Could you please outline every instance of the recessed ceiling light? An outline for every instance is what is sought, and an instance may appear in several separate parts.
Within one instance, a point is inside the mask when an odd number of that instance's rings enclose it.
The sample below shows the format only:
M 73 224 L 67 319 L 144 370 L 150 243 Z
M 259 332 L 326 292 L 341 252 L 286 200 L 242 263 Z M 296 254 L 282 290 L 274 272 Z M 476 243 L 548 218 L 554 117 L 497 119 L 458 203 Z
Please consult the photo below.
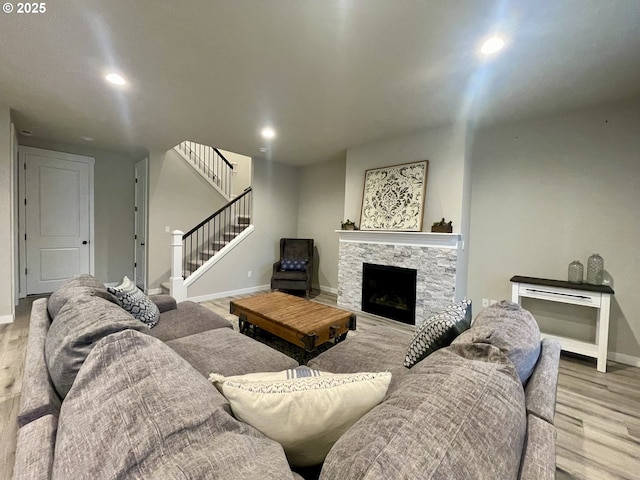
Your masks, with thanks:
M 95 141 L 95 139 L 89 136 L 82 136 L 81 139 L 87 142 L 91 142 Z
M 482 46 L 480 50 L 482 54 L 486 55 L 490 55 L 497 52 L 503 48 L 505 44 L 505 40 L 498 36 L 493 36 L 485 41 Z
M 33 134 L 33 132 L 29 130 L 25 129 L 21 129 L 20 132 L 22 135 L 27 136 L 32 136 Z
M 272 139 L 276 136 L 276 132 L 271 128 L 270 127 L 266 127 L 262 129 L 261 134 L 263 138 L 268 139 Z
M 126 80 L 120 75 L 116 73 L 110 73 L 105 76 L 105 79 L 109 82 L 113 84 L 121 86 L 126 84 Z

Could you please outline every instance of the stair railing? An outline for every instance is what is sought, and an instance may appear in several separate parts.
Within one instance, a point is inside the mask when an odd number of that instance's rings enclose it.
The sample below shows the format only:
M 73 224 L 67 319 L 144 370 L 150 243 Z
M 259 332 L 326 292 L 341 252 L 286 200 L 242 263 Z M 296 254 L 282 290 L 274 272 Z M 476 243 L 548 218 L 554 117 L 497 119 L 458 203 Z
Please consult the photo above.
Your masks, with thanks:
M 177 146 L 189 159 L 192 163 L 204 176 L 212 181 L 225 194 L 227 198 L 231 198 L 232 192 L 232 188 L 231 181 L 234 168 L 232 164 L 228 161 L 220 151 L 216 148 L 190 141 L 183 141 Z
M 242 194 L 228 203 L 182 236 L 182 249 L 183 253 L 182 272 L 185 279 L 201 266 L 206 260 L 214 255 L 235 237 L 250 225 L 252 202 L 252 190 L 249 186 Z

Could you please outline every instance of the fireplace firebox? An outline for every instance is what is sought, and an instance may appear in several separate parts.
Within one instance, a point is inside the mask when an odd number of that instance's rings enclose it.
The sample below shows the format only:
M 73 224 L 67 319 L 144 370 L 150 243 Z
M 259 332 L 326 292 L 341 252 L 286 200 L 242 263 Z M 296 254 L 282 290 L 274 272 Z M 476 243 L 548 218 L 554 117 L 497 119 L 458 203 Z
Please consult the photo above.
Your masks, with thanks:
M 409 324 L 415 324 L 417 270 L 392 266 L 363 263 L 362 293 L 362 310 L 374 314 Z

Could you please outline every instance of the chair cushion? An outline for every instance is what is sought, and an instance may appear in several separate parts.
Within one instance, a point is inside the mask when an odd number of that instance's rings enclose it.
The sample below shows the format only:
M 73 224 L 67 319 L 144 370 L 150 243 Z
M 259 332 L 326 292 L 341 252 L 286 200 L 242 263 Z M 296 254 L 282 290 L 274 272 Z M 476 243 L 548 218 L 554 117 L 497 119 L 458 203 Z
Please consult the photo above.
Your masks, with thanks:
M 64 399 L 75 380 L 77 373 L 95 344 L 101 339 L 113 333 L 128 329 L 141 330 L 148 330 L 148 327 L 137 320 L 118 306 L 98 297 L 81 295 L 68 301 L 56 316 L 56 321 L 51 324 L 45 340 L 45 357 L 50 377 L 59 396 Z
M 417 327 L 415 334 L 410 345 L 406 352 L 406 356 L 403 365 L 408 368 L 410 368 L 417 363 L 438 349 L 449 345 L 460 333 L 469 328 L 471 321 L 471 300 L 465 299 L 448 306 L 429 318 Z
M 275 280 L 301 281 L 307 281 L 308 276 L 306 271 L 278 271 L 274 273 L 272 278 Z
M 159 319 L 160 313 L 158 306 L 154 303 L 130 280 L 125 276 L 121 284 L 115 287 L 109 287 L 108 291 L 116 297 L 120 306 L 125 310 L 131 314 L 137 319 L 146 324 L 151 328 L 155 326 Z
M 541 346 L 541 340 L 539 328 L 532 314 L 514 302 L 502 301 L 482 310 L 475 319 L 471 328 L 456 338 L 453 343 L 486 343 L 498 347 L 513 363 L 517 370 L 521 382 L 525 384 L 533 371 L 538 360 Z
M 305 271 L 309 260 L 295 259 L 281 259 L 281 271 Z
M 231 377 L 213 374 L 209 377 L 229 401 L 235 417 L 253 426 L 282 445 L 290 464 L 297 466 L 308 466 L 320 464 L 337 439 L 366 413 L 383 400 L 391 379 L 391 372 L 375 373 L 335 374 L 302 368 L 280 372 L 260 373 Z

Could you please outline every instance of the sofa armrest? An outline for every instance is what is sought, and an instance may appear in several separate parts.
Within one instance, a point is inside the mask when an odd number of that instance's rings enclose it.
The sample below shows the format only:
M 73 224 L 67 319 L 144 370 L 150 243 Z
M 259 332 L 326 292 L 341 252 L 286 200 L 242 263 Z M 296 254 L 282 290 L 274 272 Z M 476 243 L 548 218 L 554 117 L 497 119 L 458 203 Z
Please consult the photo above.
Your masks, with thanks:
M 276 262 L 273 265 L 272 273 L 274 274 L 279 271 L 281 270 L 281 262 L 280 260 Z
M 177 308 L 177 304 L 176 300 L 172 296 L 164 294 L 159 294 L 155 295 L 150 295 L 149 298 L 158 308 L 161 313 L 172 310 L 174 310 Z
M 559 361 L 561 349 L 560 343 L 556 340 L 546 338 L 541 341 L 541 352 L 536 366 L 525 388 L 526 405 L 527 413 L 532 414 L 542 419 L 551 424 L 554 423 L 559 365 Z

